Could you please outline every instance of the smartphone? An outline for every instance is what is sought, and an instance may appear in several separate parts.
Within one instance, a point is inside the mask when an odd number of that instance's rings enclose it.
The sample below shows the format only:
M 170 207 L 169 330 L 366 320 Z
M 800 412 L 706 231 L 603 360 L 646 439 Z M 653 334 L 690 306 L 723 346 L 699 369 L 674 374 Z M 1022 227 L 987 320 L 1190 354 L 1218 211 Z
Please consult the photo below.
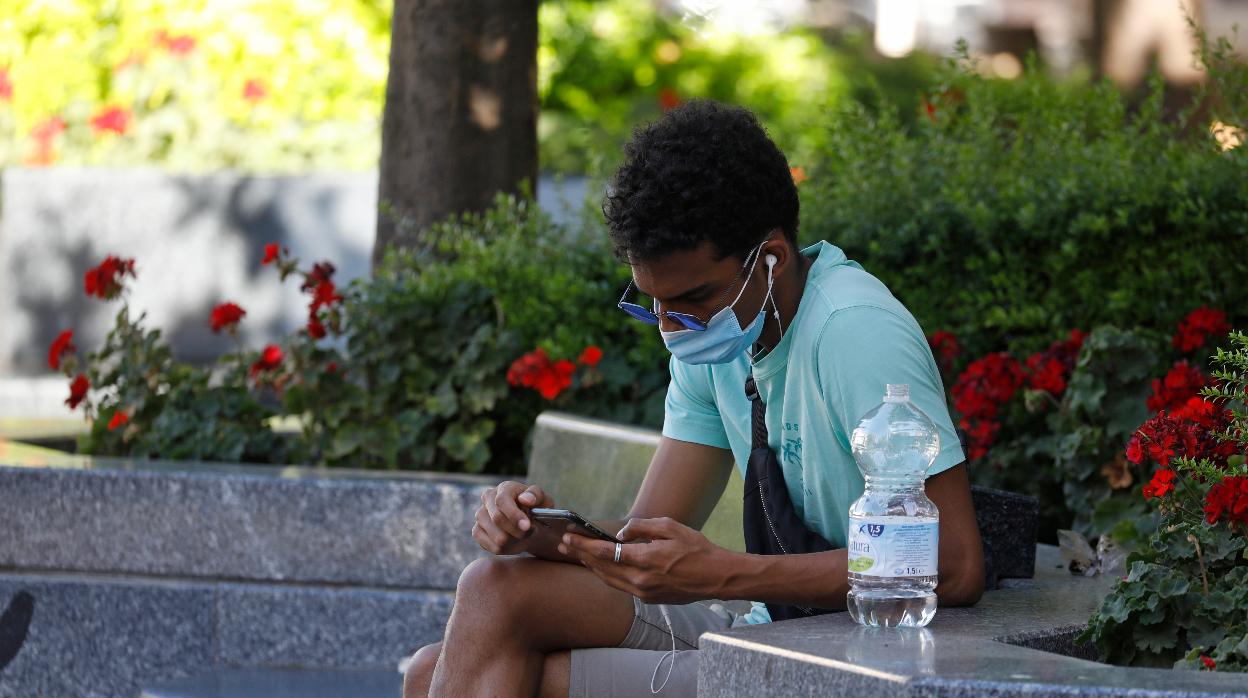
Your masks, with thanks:
M 569 525 L 575 525 L 579 530 L 575 532 L 612 543 L 623 543 L 615 537 L 603 531 L 577 513 L 566 509 L 542 508 L 533 508 L 529 512 L 531 518 L 560 538 Z

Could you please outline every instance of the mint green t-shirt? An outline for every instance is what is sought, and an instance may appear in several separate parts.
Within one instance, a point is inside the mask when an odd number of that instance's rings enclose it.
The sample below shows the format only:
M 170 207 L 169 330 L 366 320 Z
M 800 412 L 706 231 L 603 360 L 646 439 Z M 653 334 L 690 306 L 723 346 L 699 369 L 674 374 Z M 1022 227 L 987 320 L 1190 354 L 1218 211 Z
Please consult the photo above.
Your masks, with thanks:
M 758 391 L 765 405 L 769 444 L 781 464 L 795 511 L 809 527 L 838 548 L 846 547 L 848 508 L 864 491 L 864 481 L 850 450 L 850 435 L 862 416 L 883 401 L 886 383 L 908 383 L 911 400 L 936 423 L 942 447 L 928 474 L 929 478 L 965 460 L 947 408 L 942 381 L 924 333 L 915 319 L 882 283 L 826 240 L 801 251 L 813 260 L 795 318 L 785 318 L 783 338 L 773 350 L 755 361 L 753 369 Z M 745 354 L 731 362 L 717 365 L 691 365 L 672 358 L 662 435 L 677 440 L 731 449 L 743 477 L 751 448 L 751 409 L 743 388 L 752 360 Z M 771 621 L 765 606 L 757 601 L 745 621 L 758 624 Z

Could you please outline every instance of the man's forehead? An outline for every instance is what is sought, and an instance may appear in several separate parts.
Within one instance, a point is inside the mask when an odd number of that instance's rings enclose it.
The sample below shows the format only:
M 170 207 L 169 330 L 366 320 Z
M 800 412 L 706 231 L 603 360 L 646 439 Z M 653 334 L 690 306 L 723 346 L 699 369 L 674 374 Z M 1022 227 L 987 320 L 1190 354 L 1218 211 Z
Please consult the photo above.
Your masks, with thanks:
M 726 267 L 736 267 L 737 263 L 734 258 L 717 259 L 715 248 L 708 241 L 696 248 L 671 252 L 658 259 L 632 263 L 632 271 L 635 284 L 641 292 L 652 297 L 667 298 L 677 297 L 706 284 L 719 283 Z

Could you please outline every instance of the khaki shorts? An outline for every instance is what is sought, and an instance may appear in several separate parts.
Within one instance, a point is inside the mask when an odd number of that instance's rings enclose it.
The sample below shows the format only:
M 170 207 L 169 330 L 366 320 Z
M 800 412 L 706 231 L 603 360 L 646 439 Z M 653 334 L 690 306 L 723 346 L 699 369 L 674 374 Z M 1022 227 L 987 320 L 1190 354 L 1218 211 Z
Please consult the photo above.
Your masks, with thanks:
M 654 688 L 663 687 L 656 695 L 668 697 L 695 697 L 697 692 L 698 656 L 696 651 L 699 638 L 704 632 L 717 631 L 744 624 L 741 616 L 714 602 L 699 602 L 682 605 L 667 605 L 677 651 L 674 662 L 671 653 L 673 637 L 658 605 L 645 604 L 634 598 L 635 615 L 628 634 L 618 647 L 572 650 L 571 655 L 569 697 L 577 698 L 652 698 L 652 678 Z

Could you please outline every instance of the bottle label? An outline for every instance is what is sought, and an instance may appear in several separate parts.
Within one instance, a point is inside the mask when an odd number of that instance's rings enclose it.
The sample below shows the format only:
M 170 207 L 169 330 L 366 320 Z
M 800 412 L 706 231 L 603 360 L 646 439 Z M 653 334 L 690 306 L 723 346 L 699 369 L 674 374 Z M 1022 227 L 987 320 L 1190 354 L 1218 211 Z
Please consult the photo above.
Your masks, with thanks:
M 848 551 L 848 571 L 863 575 L 881 577 L 937 576 L 938 544 L 938 521 L 915 522 L 912 517 L 850 517 L 849 522 Z

